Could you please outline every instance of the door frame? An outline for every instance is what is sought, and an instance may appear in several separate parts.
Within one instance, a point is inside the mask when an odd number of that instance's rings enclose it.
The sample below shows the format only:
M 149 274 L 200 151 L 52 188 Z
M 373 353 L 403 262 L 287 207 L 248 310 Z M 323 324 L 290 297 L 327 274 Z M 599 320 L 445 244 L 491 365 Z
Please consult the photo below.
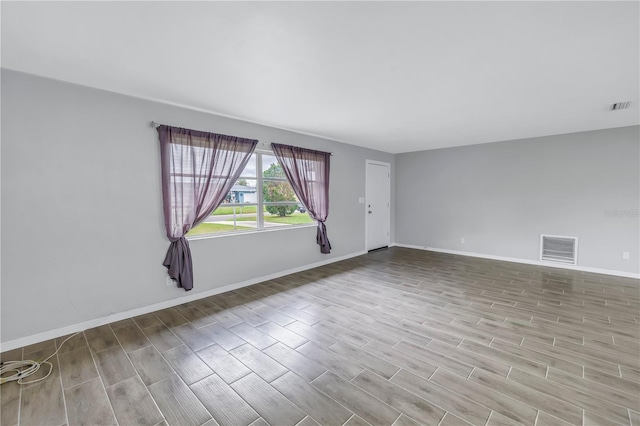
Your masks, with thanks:
M 390 245 L 391 215 L 391 178 L 390 180 L 391 164 L 389 163 L 376 160 L 365 159 L 365 201 L 364 205 L 365 225 L 364 251 L 368 253 L 368 230 L 369 222 L 368 218 L 367 201 L 367 191 L 369 183 L 368 164 L 372 164 L 377 165 L 384 166 L 388 167 L 389 173 L 389 234 L 387 237 L 387 247 L 391 246 Z

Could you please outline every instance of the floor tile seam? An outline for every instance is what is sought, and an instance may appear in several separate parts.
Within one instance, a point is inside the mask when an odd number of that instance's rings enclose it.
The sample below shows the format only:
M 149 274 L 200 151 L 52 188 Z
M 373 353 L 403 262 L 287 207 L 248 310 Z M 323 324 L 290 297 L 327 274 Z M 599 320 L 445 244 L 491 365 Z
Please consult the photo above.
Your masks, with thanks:
M 97 364 L 96 355 L 89 347 L 89 352 L 92 358 L 93 364 L 96 371 L 100 380 L 101 386 L 114 419 L 116 422 L 116 424 L 119 424 L 115 413 L 115 410 L 108 395 L 104 381 L 104 379 Z M 110 326 L 108 327 L 114 335 L 118 343 L 125 354 L 124 348 L 121 346 L 120 342 Z M 66 408 L 66 396 L 63 391 L 63 395 L 65 399 L 65 410 Z M 89 340 L 84 336 L 88 346 L 89 346 Z M 132 364 L 132 367 L 137 375 L 137 369 L 136 371 Z M 67 424 L 70 424 L 68 417 L 67 418 Z M 60 374 L 60 378 L 62 378 L 62 374 Z M 128 360 L 128 354 L 127 357 Z

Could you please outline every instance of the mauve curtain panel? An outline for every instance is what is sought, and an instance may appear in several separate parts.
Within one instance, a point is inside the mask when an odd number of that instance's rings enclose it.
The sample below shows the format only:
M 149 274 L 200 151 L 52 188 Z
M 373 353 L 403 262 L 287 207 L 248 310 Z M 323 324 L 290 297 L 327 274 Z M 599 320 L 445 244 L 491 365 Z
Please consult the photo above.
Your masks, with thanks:
M 191 130 L 162 125 L 157 128 L 160 142 L 163 204 L 166 233 L 171 242 L 163 264 L 168 270 L 169 276 L 177 282 L 178 286 L 189 292 L 193 287 L 193 269 L 190 249 L 185 234 L 206 219 L 222 202 L 250 159 L 258 141 L 231 136 Z
M 271 146 L 276 157 L 282 166 L 285 174 L 299 200 L 303 203 L 310 215 L 317 223 L 317 243 L 320 247 L 321 253 L 328 254 L 332 248 L 328 238 L 325 224 L 329 211 L 329 193 L 330 153 L 318 151 L 297 147 L 272 143 Z

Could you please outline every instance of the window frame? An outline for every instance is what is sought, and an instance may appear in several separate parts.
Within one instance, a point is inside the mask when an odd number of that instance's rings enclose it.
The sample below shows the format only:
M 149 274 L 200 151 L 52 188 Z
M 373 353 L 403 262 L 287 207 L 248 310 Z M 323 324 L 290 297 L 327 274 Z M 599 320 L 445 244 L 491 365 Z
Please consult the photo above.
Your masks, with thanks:
M 264 178 L 262 159 L 264 155 L 275 156 L 272 150 L 256 148 L 251 156 L 255 155 L 256 167 L 256 176 L 254 177 L 241 174 L 237 179 L 256 180 L 256 193 L 257 203 L 237 203 L 221 204 L 218 207 L 228 206 L 233 207 L 256 206 L 256 221 L 257 225 L 255 229 L 247 230 L 236 230 L 196 235 L 191 236 L 185 235 L 188 240 L 195 240 L 242 235 L 264 232 L 270 232 L 312 227 L 318 226 L 315 221 L 305 224 L 294 224 L 265 228 L 264 223 L 264 207 L 268 205 L 284 205 L 301 204 L 301 201 L 289 202 L 285 201 L 279 202 L 264 202 L 264 196 L 263 187 L 264 181 L 286 182 L 290 185 L 288 178 Z

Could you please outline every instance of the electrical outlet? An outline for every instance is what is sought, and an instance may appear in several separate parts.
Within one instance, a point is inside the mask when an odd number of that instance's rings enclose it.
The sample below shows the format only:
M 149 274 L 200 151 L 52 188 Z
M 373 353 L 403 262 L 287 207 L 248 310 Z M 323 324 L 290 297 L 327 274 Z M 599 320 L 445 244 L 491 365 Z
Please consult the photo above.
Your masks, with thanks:
M 629 260 L 630 258 L 630 253 L 626 251 L 624 251 L 622 255 L 623 260 Z
M 465 244 L 465 239 L 466 238 L 462 237 L 460 239 L 460 244 Z
M 166 285 L 169 286 L 173 285 L 174 284 L 174 280 L 168 275 L 166 277 Z

